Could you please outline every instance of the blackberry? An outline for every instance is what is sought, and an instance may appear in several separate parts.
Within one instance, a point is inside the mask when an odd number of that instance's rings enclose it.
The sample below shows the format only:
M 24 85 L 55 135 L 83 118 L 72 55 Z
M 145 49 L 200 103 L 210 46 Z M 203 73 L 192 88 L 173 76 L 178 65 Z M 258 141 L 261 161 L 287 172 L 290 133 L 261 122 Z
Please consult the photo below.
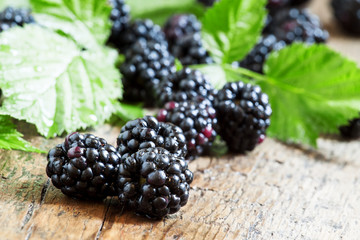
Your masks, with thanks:
M 215 3 L 216 2 L 220 0 L 197 0 L 198 2 L 208 7 L 210 7 L 214 5 Z
M 262 93 L 259 86 L 253 86 L 249 84 L 245 84 L 241 82 L 227 83 L 219 92 L 215 101 L 215 107 L 218 121 L 217 132 L 227 144 L 230 151 L 241 153 L 253 150 L 257 144 L 264 138 L 266 130 L 270 124 L 270 118 L 272 111 L 266 94 Z
M 208 99 L 213 102 L 215 91 L 206 77 L 200 71 L 196 70 L 192 70 L 188 68 L 185 68 L 168 77 L 167 81 L 162 81 L 159 87 L 156 92 L 159 107 L 163 107 L 165 103 L 173 101 L 176 102 L 181 102 L 189 100 L 196 100 L 199 98 Z
M 164 27 L 164 32 L 167 40 L 169 44 L 170 48 L 174 45 L 178 38 L 179 39 L 190 34 L 197 33 L 201 31 L 201 24 L 194 15 L 190 14 L 177 14 L 179 15 L 174 15 L 167 20 Z
M 115 195 L 115 183 L 118 172 L 118 165 L 120 162 L 120 155 L 113 146 L 108 144 L 104 139 L 96 137 L 91 134 L 81 134 L 76 132 L 67 136 L 64 143 L 58 145 L 50 150 L 47 156 L 48 162 L 46 169 L 47 176 L 51 178 L 53 185 L 58 188 L 66 195 L 73 197 L 84 199 L 101 199 L 110 196 Z
M 298 6 L 306 3 L 310 1 L 308 0 L 290 0 L 290 5 L 293 6 Z
M 270 35 L 264 35 L 251 51 L 243 60 L 239 62 L 236 62 L 232 65 L 237 66 L 239 66 L 259 73 L 263 73 L 263 67 L 264 63 L 268 56 L 272 51 L 277 51 L 285 47 L 286 43 L 285 42 L 281 40 L 279 41 L 275 36 L 270 34 Z
M 319 43 L 326 42 L 329 35 L 327 31 L 322 28 L 318 17 L 312 14 L 305 9 L 300 10 L 296 8 L 292 8 L 290 9 L 284 9 L 276 13 L 273 17 L 271 25 L 268 26 L 266 32 L 274 34 L 279 40 L 283 40 L 287 43 L 290 44 L 295 41 L 298 41 L 310 43 Z
M 127 158 L 127 157 L 141 149 L 156 147 L 163 147 L 175 156 L 178 157 L 184 157 L 187 155 L 186 140 L 182 130 L 178 127 L 170 123 L 166 123 L 158 122 L 156 118 L 151 116 L 145 116 L 145 117 L 136 119 L 128 122 L 122 127 L 121 132 L 117 139 L 118 151 L 121 155 L 123 160 Z
M 209 150 L 216 136 L 214 128 L 217 123 L 215 110 L 209 100 L 201 100 L 197 101 L 187 101 L 178 103 L 174 102 L 170 102 L 165 105 L 165 108 L 161 109 L 157 115 L 158 122 L 170 122 L 178 126 L 183 130 L 187 143 L 188 155 L 187 153 L 186 159 L 194 160 L 198 156 Z
M 160 26 L 154 24 L 151 20 L 147 19 L 148 20 L 137 20 L 132 23 L 120 34 L 111 39 L 111 42 L 123 53 L 133 44 L 137 41 L 140 40 L 152 41 L 155 42 L 160 43 L 163 45 L 167 45 L 164 33 L 162 31 Z
M 28 9 L 15 9 L 11 7 L 7 7 L 1 12 L 0 13 L 0 32 L 1 32 L 15 26 L 25 26 L 23 25 L 29 23 L 33 23 L 35 22 L 30 10 Z
M 352 139 L 360 138 L 360 118 L 356 118 L 352 120 L 350 120 L 348 125 L 344 126 L 339 127 L 341 135 L 345 138 Z
M 138 151 L 129 156 L 120 164 L 117 182 L 119 193 L 119 200 L 133 210 L 138 214 L 157 219 L 162 218 L 168 214 L 172 214 L 176 212 L 187 203 L 189 196 L 190 183 L 193 181 L 193 174 L 188 168 L 186 161 L 182 158 L 176 157 L 168 151 L 162 148 L 147 148 Z
M 130 8 L 126 3 L 125 5 L 125 0 L 110 0 L 111 4 L 112 4 L 113 8 L 111 12 L 110 19 L 112 23 L 111 35 L 110 36 L 109 42 L 111 42 L 115 44 L 115 40 L 120 38 L 120 35 L 123 34 L 124 30 L 128 27 L 130 19 Z
M 298 6 L 303 4 L 309 1 L 307 0 L 268 0 L 267 8 L 271 11 L 273 12 L 274 11 L 280 10 L 287 7 L 292 6 Z
M 120 70 L 123 76 L 122 80 L 124 89 L 124 100 L 129 101 L 146 101 L 146 105 L 149 106 L 154 102 L 154 88 L 156 88 L 162 79 L 167 77 L 176 71 L 174 59 L 167 50 L 167 46 L 156 42 L 148 42 L 144 40 L 139 40 L 125 53 L 126 61 L 120 66 Z
M 176 40 L 174 44 L 171 46 L 170 51 L 175 57 L 179 59 L 181 63 L 185 66 L 200 64 L 209 64 L 213 63 L 213 61 L 209 54 L 209 52 L 203 47 L 201 39 L 201 35 L 198 31 L 197 33 L 190 34 Z
M 360 33 L 360 1 L 358 0 L 332 0 L 331 4 L 333 9 L 334 15 L 338 22 L 339 22 L 343 29 L 350 33 L 359 35 Z

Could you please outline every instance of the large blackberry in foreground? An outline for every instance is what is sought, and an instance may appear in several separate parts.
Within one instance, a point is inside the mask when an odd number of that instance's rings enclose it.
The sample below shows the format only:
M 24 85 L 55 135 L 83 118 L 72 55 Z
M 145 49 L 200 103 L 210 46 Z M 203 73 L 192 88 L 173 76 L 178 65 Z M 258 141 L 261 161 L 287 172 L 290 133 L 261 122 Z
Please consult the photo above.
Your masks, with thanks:
M 243 67 L 259 73 L 263 73 L 263 67 L 264 63 L 268 56 L 272 51 L 277 51 L 285 47 L 286 45 L 285 41 L 280 40 L 280 41 L 273 35 L 266 35 L 268 36 L 263 36 L 257 44 L 251 51 L 243 60 L 239 62 L 236 62 L 232 65 Z
M 124 30 L 128 27 L 130 19 L 130 8 L 126 3 L 125 5 L 125 0 L 110 0 L 111 4 L 113 8 L 111 12 L 110 19 L 112 23 L 111 35 L 110 36 L 109 42 L 113 42 L 115 45 L 115 40 L 120 38 L 120 35 L 123 34 Z
M 123 76 L 122 80 L 124 89 L 124 101 L 145 101 L 146 106 L 150 106 L 155 103 L 154 91 L 162 79 L 166 78 L 176 71 L 174 59 L 167 50 L 167 46 L 161 43 L 151 41 L 139 40 L 125 53 L 126 61 L 121 65 L 120 70 Z
M 352 120 L 350 120 L 348 125 L 342 126 L 339 128 L 340 130 L 341 135 L 345 138 L 352 139 L 360 138 L 360 118 L 356 118 Z
M 188 68 L 185 68 L 168 77 L 167 81 L 162 81 L 159 87 L 156 92 L 158 102 L 158 106 L 163 107 L 165 103 L 173 101 L 176 102 L 181 102 L 189 100 L 196 100 L 199 98 L 208 99 L 211 101 L 213 101 L 215 90 L 205 76 L 200 71 L 196 70 L 192 70 Z
M 227 83 L 219 92 L 215 100 L 215 106 L 217 118 L 218 119 L 217 132 L 227 144 L 230 151 L 235 152 L 242 153 L 253 150 L 258 142 L 261 141 L 265 134 L 266 130 L 270 124 L 270 118 L 272 111 L 266 94 L 262 93 L 260 87 L 240 82 L 236 82 L 232 83 Z
M 170 122 L 178 126 L 183 130 L 187 143 L 188 155 L 187 153 L 186 159 L 194 160 L 198 156 L 209 150 L 216 136 L 216 133 L 214 129 L 217 122 L 215 110 L 209 100 L 190 101 L 182 102 L 178 103 L 174 102 L 170 102 L 165 105 L 165 108 L 161 109 L 157 115 L 157 119 L 161 122 Z
M 360 34 L 360 1 L 358 0 L 332 0 L 331 5 L 332 3 L 333 10 L 335 17 L 337 20 L 341 25 L 343 29 L 350 33 L 356 34 Z
M 208 51 L 203 47 L 201 39 L 201 35 L 198 31 L 197 33 L 190 34 L 176 40 L 174 44 L 171 46 L 170 51 L 175 57 L 179 59 L 181 63 L 185 66 L 200 64 L 209 64 L 214 63 Z
M 121 155 L 123 160 L 127 158 L 127 157 L 141 149 L 149 148 L 154 147 L 160 147 L 164 148 L 177 157 L 184 157 L 187 155 L 186 140 L 182 130 L 178 127 L 170 123 L 166 123 L 160 122 L 154 117 L 150 116 L 145 116 L 145 117 L 133 120 L 128 122 L 122 127 L 121 132 L 117 139 L 117 150 Z
M 46 172 L 55 187 L 60 189 L 65 194 L 72 197 L 87 199 L 100 199 L 116 194 L 114 186 L 118 172 L 118 166 L 121 157 L 114 147 L 108 144 L 104 139 L 96 137 L 91 134 L 81 134 L 76 132 L 67 136 L 64 143 L 58 145 L 50 150 L 47 157 L 48 161 Z
M 35 22 L 30 10 L 28 9 L 15 9 L 11 7 L 8 7 L 1 12 L 0 13 L 0 32 L 1 32 L 15 26 L 22 26 L 25 24 L 29 23 L 33 23 Z
M 164 26 L 164 30 L 165 36 L 169 44 L 170 49 L 171 48 L 177 40 L 181 38 L 190 34 L 196 33 L 201 31 L 201 24 L 195 16 L 191 14 L 177 14 L 179 15 L 174 15 L 168 19 Z
M 289 44 L 295 41 L 298 41 L 310 43 L 321 43 L 327 40 L 329 35 L 327 31 L 323 29 L 319 20 L 317 16 L 312 14 L 305 9 L 300 10 L 296 8 L 289 9 L 284 9 L 278 12 L 273 16 L 271 24 L 267 27 L 265 32 L 270 34 L 274 34 L 279 40 L 284 40 Z
M 163 45 L 167 44 L 164 33 L 162 32 L 161 27 L 153 23 L 151 20 L 147 19 L 148 20 L 137 20 L 132 23 L 120 34 L 112 37 L 111 41 L 121 52 L 125 52 L 133 44 L 139 40 L 153 41 L 159 43 Z
M 117 183 L 119 194 L 119 200 L 137 213 L 152 218 L 160 219 L 168 214 L 172 214 L 176 212 L 187 203 L 189 196 L 190 183 L 193 181 L 193 174 L 188 168 L 186 161 L 182 158 L 176 157 L 168 151 L 162 148 L 147 148 L 138 151 L 130 155 L 122 161 L 119 167 L 119 174 Z

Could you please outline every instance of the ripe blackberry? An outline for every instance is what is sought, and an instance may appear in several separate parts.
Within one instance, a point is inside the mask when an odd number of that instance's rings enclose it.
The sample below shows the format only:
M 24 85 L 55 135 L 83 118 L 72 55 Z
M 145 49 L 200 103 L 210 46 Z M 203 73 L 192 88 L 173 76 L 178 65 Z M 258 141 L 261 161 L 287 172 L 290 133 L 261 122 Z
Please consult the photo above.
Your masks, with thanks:
M 209 100 L 202 100 L 197 101 L 187 101 L 178 103 L 174 102 L 170 102 L 165 105 L 165 108 L 161 109 L 157 115 L 158 122 L 170 122 L 178 126 L 183 130 L 187 143 L 188 155 L 187 153 L 186 159 L 192 160 L 201 155 L 209 149 L 215 139 L 216 135 L 214 128 L 217 123 L 215 110 Z
M 122 80 L 124 89 L 124 100 L 129 101 L 146 101 L 146 105 L 149 106 L 154 103 L 154 88 L 156 88 L 162 79 L 167 77 L 176 71 L 174 59 L 167 50 L 167 46 L 163 44 L 155 42 L 148 42 L 144 40 L 139 40 L 125 53 L 126 61 L 120 66 L 120 70 L 123 76 Z
M 177 157 L 184 157 L 187 155 L 186 140 L 182 130 L 178 127 L 170 123 L 158 122 L 156 118 L 151 116 L 145 116 L 145 117 L 133 120 L 128 122 L 122 127 L 121 132 L 117 139 L 118 152 L 121 154 L 123 160 L 127 158 L 127 157 L 141 149 L 156 147 L 160 147 L 164 148 Z
M 215 101 L 215 107 L 218 121 L 217 132 L 227 144 L 230 151 L 241 153 L 253 150 L 256 145 L 265 135 L 266 130 L 270 124 L 270 118 L 272 111 L 266 94 L 262 93 L 260 87 L 240 82 L 236 82 L 232 83 L 227 83 L 219 92 Z
M 352 139 L 360 138 L 360 118 L 356 118 L 352 120 L 350 120 L 348 125 L 344 126 L 339 127 L 341 135 L 345 138 Z
M 334 15 L 338 22 L 339 22 L 343 29 L 350 33 L 355 34 L 360 34 L 360 1 L 358 0 L 332 0 L 331 4 L 333 8 Z
M 162 107 L 165 103 L 173 101 L 176 102 L 181 102 L 189 100 L 196 100 L 199 98 L 208 99 L 213 102 L 215 91 L 208 80 L 207 77 L 197 70 L 192 70 L 188 68 L 185 68 L 168 77 L 167 81 L 162 81 L 159 87 L 156 92 L 158 102 L 158 106 Z
M 290 6 L 298 6 L 306 3 L 310 1 L 308 0 L 290 0 Z
M 171 46 L 170 51 L 175 57 L 179 59 L 181 63 L 185 66 L 200 64 L 209 64 L 213 63 L 213 61 L 209 54 L 209 52 L 203 47 L 201 39 L 201 35 L 198 31 L 197 33 L 190 34 L 176 40 L 174 44 Z
M 125 0 L 110 0 L 111 4 L 112 4 L 113 8 L 111 12 L 110 19 L 112 23 L 112 28 L 110 37 L 109 42 L 111 42 L 115 43 L 114 40 L 120 38 L 120 35 L 123 34 L 124 30 L 128 27 L 130 19 L 130 8 L 126 3 L 125 5 Z
M 272 12 L 283 9 L 284 8 L 291 6 L 296 6 L 301 5 L 309 1 L 307 0 L 268 0 L 267 8 Z
M 310 13 L 305 9 L 300 10 L 296 8 L 292 8 L 290 9 L 284 9 L 280 11 L 273 15 L 272 24 L 268 26 L 266 32 L 274 34 L 279 40 L 283 40 L 287 43 L 290 44 L 295 41 L 300 41 L 310 43 L 321 43 L 327 40 L 329 35 L 327 31 L 322 28 L 318 17 Z
M 201 24 L 194 15 L 190 14 L 177 14 L 179 15 L 174 15 L 168 19 L 166 23 L 165 22 L 164 30 L 165 36 L 169 44 L 170 48 L 174 45 L 177 40 L 181 38 L 190 34 L 197 33 L 201 31 Z
M 160 26 L 154 24 L 151 20 L 147 19 L 148 20 L 137 20 L 132 23 L 120 34 L 111 39 L 111 42 L 122 52 L 124 52 L 133 44 L 139 40 L 151 41 L 163 44 L 167 44 L 164 33 L 162 31 Z
M 209 7 L 213 6 L 215 2 L 220 1 L 218 0 L 197 0 L 198 2 L 208 7 Z
M 11 7 L 7 7 L 1 12 L 0 13 L 0 32 L 1 32 L 15 26 L 22 26 L 25 24 L 29 23 L 33 23 L 35 22 L 30 10 L 28 9 L 15 9 Z
M 73 197 L 85 199 L 101 199 L 115 194 L 115 188 L 114 186 L 118 172 L 118 166 L 121 157 L 114 147 L 108 144 L 104 139 L 96 137 L 91 134 L 81 134 L 76 132 L 67 136 L 64 143 L 58 145 L 50 150 L 47 157 L 48 161 L 46 169 L 47 176 L 51 178 L 53 185 L 58 188 L 66 195 Z
M 149 218 L 154 218 L 158 219 L 162 218 L 168 214 L 172 214 L 176 212 L 187 203 L 189 196 L 190 183 L 193 181 L 193 173 L 189 170 L 186 162 L 184 158 L 176 157 L 168 151 L 162 148 L 147 148 L 138 151 L 129 156 L 120 163 L 117 183 L 119 194 L 119 200 L 133 210 L 138 214 L 147 216 Z
M 281 40 L 279 41 L 275 36 L 270 34 L 270 35 L 264 35 L 251 51 L 243 60 L 239 62 L 235 62 L 233 65 L 243 67 L 259 73 L 263 73 L 263 67 L 264 63 L 268 56 L 272 51 L 277 51 L 285 47 L 286 43 L 285 42 Z

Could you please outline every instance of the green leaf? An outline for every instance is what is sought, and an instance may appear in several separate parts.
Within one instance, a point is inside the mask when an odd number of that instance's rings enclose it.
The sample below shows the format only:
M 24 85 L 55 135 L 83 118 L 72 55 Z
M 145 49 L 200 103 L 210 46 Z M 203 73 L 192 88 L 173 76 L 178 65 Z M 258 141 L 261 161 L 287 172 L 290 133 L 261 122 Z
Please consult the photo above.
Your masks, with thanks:
M 11 118 L 8 116 L 0 115 L 0 148 L 3 149 L 10 150 L 12 149 L 25 151 L 30 152 L 44 153 L 44 151 L 43 151 L 31 146 L 30 143 L 22 139 L 22 134 L 16 130 L 16 126 L 12 123 Z
M 143 117 L 145 114 L 143 109 L 141 105 L 134 105 L 122 103 L 119 103 L 115 104 L 116 111 L 113 113 L 113 117 L 116 119 L 112 118 L 112 122 L 117 122 L 121 120 L 121 122 L 133 120 L 134 119 Z
M 216 63 L 231 63 L 234 61 L 240 60 L 253 48 L 261 34 L 262 29 L 264 25 L 266 14 L 265 6 L 266 0 L 221 0 L 206 12 L 202 20 L 203 27 L 202 32 L 204 45 L 211 53 Z
M 68 35 L 85 48 L 94 49 L 97 45 L 97 43 L 104 44 L 107 40 L 110 33 L 111 24 L 110 23 L 109 18 L 111 7 L 108 3 L 108 0 L 30 0 L 35 16 L 37 22 L 49 28 L 63 33 Z
M 196 0 L 153 0 L 149 1 L 139 0 L 129 0 L 125 2 L 130 6 L 131 10 L 131 15 L 133 19 L 141 18 L 142 19 L 148 19 L 146 18 L 152 19 L 154 23 L 162 25 L 169 17 L 174 14 L 185 13 L 191 13 L 199 17 L 203 15 L 204 11 L 204 7 L 198 4 Z
M 324 45 L 315 45 L 309 46 L 302 44 L 294 44 L 277 52 L 272 53 L 265 64 L 265 73 L 267 76 L 267 81 L 259 81 L 258 83 L 269 96 L 273 112 L 271 125 L 268 130 L 268 135 L 287 141 L 308 143 L 316 147 L 316 139 L 320 133 L 338 133 L 338 126 L 346 124 L 348 120 L 358 116 L 360 109 L 360 70 L 355 63 L 347 59 Z
M 46 29 L 35 25 L 28 25 L 23 28 L 15 28 L 2 33 L 0 37 L 0 86 L 5 97 L 0 113 L 35 124 L 39 132 L 46 137 L 51 137 L 78 129 L 103 123 L 116 110 L 113 105 L 121 95 L 121 86 L 119 73 L 114 65 L 118 54 L 112 50 L 106 49 L 102 51 L 83 51 L 72 41 Z
M 29 0 L 1 0 L 0 3 L 0 11 L 1 11 L 7 7 L 9 6 L 13 7 L 17 7 L 21 8 L 25 7 L 26 8 L 30 7 L 30 5 Z

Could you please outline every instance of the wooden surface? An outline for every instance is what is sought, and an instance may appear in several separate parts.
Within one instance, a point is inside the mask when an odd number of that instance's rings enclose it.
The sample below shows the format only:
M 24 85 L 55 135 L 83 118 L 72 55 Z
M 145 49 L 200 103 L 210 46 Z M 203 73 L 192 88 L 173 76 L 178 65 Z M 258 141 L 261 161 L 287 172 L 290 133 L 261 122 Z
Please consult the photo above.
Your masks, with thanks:
M 101 202 L 87 202 L 75 200 L 65 196 L 51 184 L 45 173 L 46 155 L 0 150 L 0 239 L 174 239 L 360 239 L 360 140 L 348 142 L 331 137 L 318 139 L 319 148 L 315 150 L 295 145 L 287 145 L 269 138 L 255 150 L 247 155 L 227 156 L 220 158 L 201 158 L 191 163 L 190 168 L 195 174 L 188 204 L 177 213 L 159 221 L 151 221 L 123 210 L 114 197 Z M 360 39 L 345 37 L 338 30 L 334 24 L 323 0 L 313 0 L 311 7 L 314 12 L 320 14 L 331 34 L 330 45 L 360 63 Z M 60 138 L 48 140 L 35 135 L 31 129 L 26 134 L 26 138 L 36 146 L 47 149 L 64 140 Z M 106 125 L 95 129 L 93 133 L 105 138 L 113 145 L 120 129 Z

